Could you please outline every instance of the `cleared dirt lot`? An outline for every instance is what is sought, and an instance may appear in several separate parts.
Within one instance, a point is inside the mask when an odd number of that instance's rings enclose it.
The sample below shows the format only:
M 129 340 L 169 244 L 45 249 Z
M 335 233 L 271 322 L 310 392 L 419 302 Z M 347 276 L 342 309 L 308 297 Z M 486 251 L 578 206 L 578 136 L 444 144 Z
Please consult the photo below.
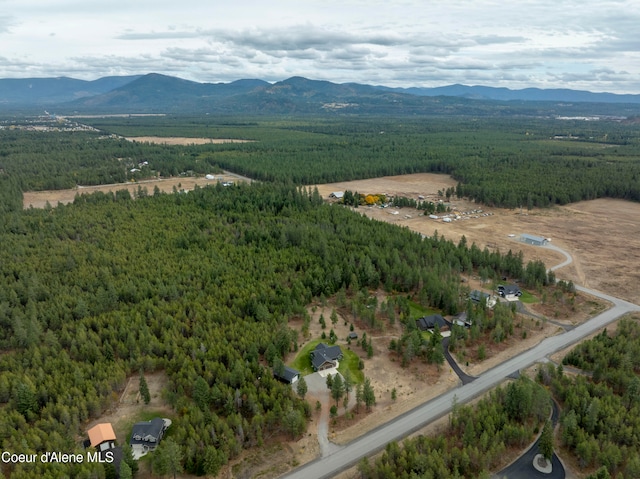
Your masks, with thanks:
M 482 208 L 483 212 L 479 215 L 464 215 L 459 219 L 448 223 L 423 216 L 416 209 L 396 208 L 359 207 L 357 211 L 379 220 L 406 226 L 429 237 L 437 230 L 438 234 L 457 242 L 464 234 L 470 245 L 473 241 L 480 247 L 498 248 L 502 252 L 523 250 L 525 260 L 542 259 L 548 267 L 565 260 L 559 253 L 539 247 L 530 246 L 517 241 L 519 234 L 526 233 L 551 238 L 553 243 L 571 253 L 575 263 L 556 272 L 558 277 L 640 304 L 640 270 L 636 267 L 640 260 L 640 204 L 616 199 L 600 199 L 547 209 L 517 210 L 484 207 L 468 201 L 453 198 L 450 207 L 461 212 Z M 385 193 L 416 198 L 421 195 L 428 199 L 438 199 L 437 191 L 457 184 L 449 176 L 432 174 L 416 174 L 322 185 L 318 185 L 319 192 L 326 199 L 331 192 L 349 190 L 367 194 Z
M 127 137 L 126 139 L 133 142 L 148 143 L 170 145 L 193 145 L 212 144 L 235 143 L 242 143 L 251 141 L 253 140 L 231 139 L 194 138 L 186 137 L 165 137 L 146 136 L 142 137 Z
M 60 190 L 52 190 L 29 192 L 23 193 L 23 208 L 44 208 L 47 202 L 54 207 L 59 203 L 66 204 L 74 202 L 76 194 L 90 194 L 98 191 L 107 192 L 114 192 L 120 190 L 127 189 L 133 197 L 139 187 L 146 188 L 148 194 L 152 194 L 156 185 L 162 192 L 171 193 L 174 187 L 179 190 L 189 191 L 194 189 L 196 185 L 200 187 L 210 185 L 214 185 L 219 181 L 245 181 L 241 177 L 228 173 L 215 175 L 216 180 L 210 180 L 203 177 L 199 178 L 191 177 L 179 177 L 149 180 L 134 182 L 94 186 L 80 186 L 74 189 Z

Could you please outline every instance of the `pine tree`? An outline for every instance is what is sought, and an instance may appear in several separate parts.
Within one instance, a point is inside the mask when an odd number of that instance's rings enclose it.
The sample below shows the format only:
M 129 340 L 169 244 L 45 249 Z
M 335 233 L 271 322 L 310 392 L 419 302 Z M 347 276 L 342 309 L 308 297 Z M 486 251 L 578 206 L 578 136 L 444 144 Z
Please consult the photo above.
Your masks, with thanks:
M 131 479 L 133 478 L 133 474 L 131 469 L 129 465 L 124 460 L 120 462 L 119 478 L 122 479 Z
M 182 459 L 182 452 L 178 444 L 173 439 L 169 438 L 163 441 L 154 452 L 153 459 L 153 468 L 155 473 L 162 475 L 172 474 L 175 479 L 178 473 L 183 471 L 181 463 Z
M 333 380 L 331 388 L 331 394 L 332 398 L 336 401 L 336 407 L 339 403 L 339 401 L 344 395 L 345 391 L 344 384 L 342 378 L 340 374 L 336 374 Z
M 368 412 L 370 411 L 372 406 L 376 405 L 375 393 L 369 378 L 365 378 L 363 388 L 363 399 Z
M 297 393 L 303 400 L 308 390 L 308 387 L 305 379 L 301 376 L 298 381 L 297 383 L 296 390 Z
M 546 460 L 550 461 L 553 456 L 553 431 L 550 423 L 547 419 L 543 428 L 541 435 L 539 446 L 540 453 L 544 456 Z
M 145 404 L 149 404 L 151 399 L 150 394 L 150 393 L 146 380 L 143 373 L 141 371 L 140 375 L 139 384 L 139 392 Z

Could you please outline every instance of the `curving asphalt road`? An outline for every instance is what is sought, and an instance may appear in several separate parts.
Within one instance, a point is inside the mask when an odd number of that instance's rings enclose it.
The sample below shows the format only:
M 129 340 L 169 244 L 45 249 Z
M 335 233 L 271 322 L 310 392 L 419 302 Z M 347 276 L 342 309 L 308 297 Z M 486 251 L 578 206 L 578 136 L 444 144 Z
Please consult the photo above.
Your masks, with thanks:
M 508 376 L 570 345 L 575 343 L 622 316 L 633 311 L 640 311 L 640 307 L 631 303 L 594 290 L 576 286 L 579 290 L 611 302 L 614 306 L 571 330 L 555 336 L 547 338 L 534 347 L 487 371 L 473 381 L 449 391 L 382 425 L 342 447 L 329 456 L 317 459 L 281 477 L 292 479 L 327 479 L 354 465 L 361 459 L 383 449 L 389 442 L 399 440 L 450 412 L 454 397 L 459 404 L 467 402 L 499 384 Z M 557 269 L 571 263 L 571 256 L 554 245 L 546 247 L 557 250 L 566 256 L 567 260 L 551 269 Z
M 492 477 L 495 479 L 563 479 L 565 478 L 565 470 L 561 462 L 554 452 L 552 459 L 552 469 L 550 473 L 546 473 L 539 471 L 534 467 L 533 462 L 539 453 L 540 434 L 537 439 L 526 452 L 510 465 Z M 559 408 L 556 402 L 552 399 L 552 410 L 551 421 L 554 428 L 557 425 L 559 417 Z

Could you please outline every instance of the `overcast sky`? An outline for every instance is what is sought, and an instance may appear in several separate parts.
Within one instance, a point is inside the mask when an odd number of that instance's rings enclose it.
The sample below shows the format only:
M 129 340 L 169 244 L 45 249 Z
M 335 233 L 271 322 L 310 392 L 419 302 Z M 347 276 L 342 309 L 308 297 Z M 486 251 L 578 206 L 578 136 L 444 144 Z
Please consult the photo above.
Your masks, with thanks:
M 0 78 L 67 76 L 88 80 L 110 75 L 124 75 L 156 72 L 202 82 L 227 82 L 248 77 L 274 82 L 296 75 L 340 83 L 353 82 L 394 86 L 441 86 L 455 83 L 510 87 L 570 88 L 621 93 L 640 93 L 640 0 L 365 0 L 100 0 L 0 0 Z

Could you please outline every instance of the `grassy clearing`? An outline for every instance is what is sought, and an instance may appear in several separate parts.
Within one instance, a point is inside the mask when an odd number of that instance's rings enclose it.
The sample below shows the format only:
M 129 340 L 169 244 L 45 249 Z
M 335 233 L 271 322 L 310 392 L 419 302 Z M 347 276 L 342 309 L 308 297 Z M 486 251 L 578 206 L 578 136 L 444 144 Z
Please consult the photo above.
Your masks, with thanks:
M 530 293 L 526 291 L 522 291 L 522 296 L 520 296 L 520 300 L 521 302 L 530 304 L 533 303 L 538 303 L 539 299 Z
M 297 355 L 290 365 L 290 367 L 298 370 L 303 376 L 314 372 L 311 362 L 310 353 L 322 340 L 321 339 L 317 339 L 309 342 L 303 348 L 299 350 Z
M 409 300 L 410 317 L 413 319 L 417 319 L 421 317 L 434 314 L 438 314 L 439 311 L 427 308 L 419 304 Z
M 344 376 L 347 370 L 351 371 L 350 372 L 353 383 L 362 383 L 364 380 L 364 375 L 363 371 L 359 369 L 359 362 L 360 358 L 356 353 L 351 350 L 341 346 L 343 354 L 343 358 L 338 367 L 338 371 Z
M 340 345 L 343 354 L 343 358 L 340 362 L 338 370 L 343 375 L 349 370 L 354 383 L 360 383 L 364 381 L 364 373 L 359 368 L 359 356 L 345 345 Z M 311 364 L 310 353 L 323 340 L 317 339 L 309 342 L 299 351 L 294 360 L 290 363 L 290 367 L 297 369 L 303 376 L 314 373 L 313 368 Z

